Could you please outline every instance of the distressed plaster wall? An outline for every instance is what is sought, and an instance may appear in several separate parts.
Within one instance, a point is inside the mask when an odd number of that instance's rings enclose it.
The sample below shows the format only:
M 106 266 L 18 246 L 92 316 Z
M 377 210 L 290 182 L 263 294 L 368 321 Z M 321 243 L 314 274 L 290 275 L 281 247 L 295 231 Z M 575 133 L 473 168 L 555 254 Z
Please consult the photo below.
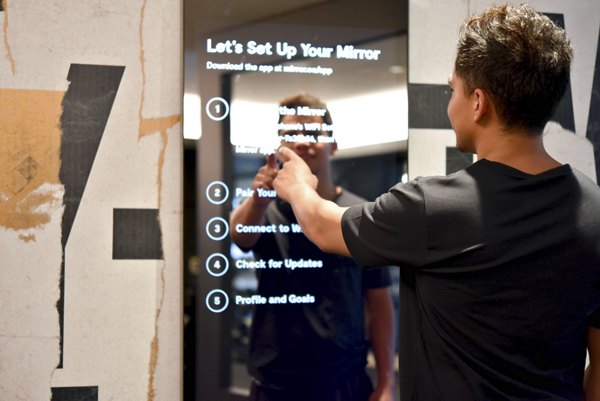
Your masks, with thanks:
M 409 174 L 412 178 L 422 175 L 444 175 L 473 162 L 472 158 L 465 157 L 454 149 L 455 140 L 446 112 L 449 95 L 447 84 L 454 62 L 458 28 L 468 15 L 479 12 L 496 2 L 485 0 L 410 0 L 409 9 Z M 575 56 L 572 66 L 570 87 L 555 116 L 546 129 L 545 143 L 550 153 L 562 162 L 569 163 L 594 179 L 600 172 L 600 47 L 598 41 L 600 34 L 600 3 L 596 0 L 580 0 L 573 2 L 558 0 L 531 0 L 527 2 L 541 12 L 546 13 L 563 24 L 574 48 Z M 509 0 L 508 4 L 519 4 L 523 2 Z
M 3 0 L 0 4 L 0 230 L 0 400 L 89 400 L 180 400 L 182 386 L 181 363 L 181 279 L 182 215 L 181 62 L 182 2 L 163 0 L 69 0 L 65 1 Z

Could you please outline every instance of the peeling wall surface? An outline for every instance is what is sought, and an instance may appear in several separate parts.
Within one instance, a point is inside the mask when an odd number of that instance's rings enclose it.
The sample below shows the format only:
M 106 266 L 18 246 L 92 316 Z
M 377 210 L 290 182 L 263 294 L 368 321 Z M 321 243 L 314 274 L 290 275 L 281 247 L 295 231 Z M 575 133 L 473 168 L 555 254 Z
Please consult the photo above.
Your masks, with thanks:
M 181 248 L 182 244 L 182 146 L 181 125 L 182 79 L 182 2 L 163 0 L 62 0 L 2 0 L 0 7 L 0 205 L 0 400 L 38 401 L 181 400 L 182 394 Z
M 408 168 L 410 177 L 430 175 L 444 175 L 473 163 L 473 158 L 459 153 L 455 148 L 455 137 L 446 113 L 449 96 L 448 79 L 452 71 L 459 27 L 467 16 L 476 13 L 497 2 L 482 0 L 410 0 L 409 5 L 409 164 Z M 595 180 L 600 173 L 600 2 L 596 0 L 580 0 L 573 2 L 558 0 L 529 0 L 529 4 L 537 10 L 546 14 L 565 28 L 574 48 L 575 55 L 572 66 L 570 85 L 552 121 L 547 125 L 544 141 L 549 152 L 559 161 L 570 164 Z M 517 5 L 523 2 L 508 0 L 509 4 Z

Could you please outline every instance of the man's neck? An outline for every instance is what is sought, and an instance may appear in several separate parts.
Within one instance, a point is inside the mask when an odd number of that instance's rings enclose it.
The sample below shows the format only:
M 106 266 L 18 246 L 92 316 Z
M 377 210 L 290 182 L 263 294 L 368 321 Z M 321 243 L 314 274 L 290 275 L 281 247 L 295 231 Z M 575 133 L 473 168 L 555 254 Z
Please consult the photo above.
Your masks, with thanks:
M 539 174 L 551 169 L 558 167 L 562 164 L 552 158 L 546 151 L 544 147 L 542 134 L 534 134 L 527 132 L 503 132 L 499 134 L 488 135 L 480 144 L 477 148 L 477 155 L 478 159 L 485 159 L 505 164 L 516 169 L 529 174 Z

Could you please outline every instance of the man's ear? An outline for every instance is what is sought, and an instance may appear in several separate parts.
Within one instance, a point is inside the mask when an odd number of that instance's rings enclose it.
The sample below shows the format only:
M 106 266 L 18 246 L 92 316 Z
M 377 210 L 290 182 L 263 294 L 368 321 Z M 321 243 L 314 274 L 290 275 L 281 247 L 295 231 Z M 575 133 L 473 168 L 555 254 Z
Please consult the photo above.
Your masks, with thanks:
M 483 89 L 476 88 L 473 93 L 473 121 L 477 123 L 482 121 L 488 114 L 490 110 L 491 106 L 491 100 L 488 94 Z

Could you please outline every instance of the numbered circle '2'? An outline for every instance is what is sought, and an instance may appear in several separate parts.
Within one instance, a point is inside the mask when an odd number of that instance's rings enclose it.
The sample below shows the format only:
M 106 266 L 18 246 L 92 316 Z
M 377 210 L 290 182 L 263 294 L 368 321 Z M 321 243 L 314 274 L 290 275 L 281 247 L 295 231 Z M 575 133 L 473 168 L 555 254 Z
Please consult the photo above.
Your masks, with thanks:
M 228 235 L 229 229 L 228 224 L 226 220 L 220 217 L 214 217 L 208 221 L 206 229 L 207 235 L 212 239 L 216 241 L 222 240 Z
M 229 110 L 229 106 L 228 102 L 224 99 L 220 97 L 213 97 L 207 102 L 205 110 L 208 115 L 212 120 L 216 121 L 220 121 L 224 119 L 228 116 Z
M 229 195 L 229 191 L 227 186 L 224 182 L 220 181 L 213 181 L 207 186 L 206 191 L 206 195 L 208 200 L 215 205 L 219 205 L 225 203 L 227 200 Z
M 228 270 L 229 266 L 229 262 L 227 258 L 222 253 L 216 253 L 209 256 L 205 263 L 208 273 L 216 277 L 224 275 Z
M 209 310 L 215 313 L 221 313 L 227 308 L 229 303 L 229 299 L 227 295 L 224 291 L 217 289 L 211 291 L 207 294 L 206 301 L 206 305 Z

